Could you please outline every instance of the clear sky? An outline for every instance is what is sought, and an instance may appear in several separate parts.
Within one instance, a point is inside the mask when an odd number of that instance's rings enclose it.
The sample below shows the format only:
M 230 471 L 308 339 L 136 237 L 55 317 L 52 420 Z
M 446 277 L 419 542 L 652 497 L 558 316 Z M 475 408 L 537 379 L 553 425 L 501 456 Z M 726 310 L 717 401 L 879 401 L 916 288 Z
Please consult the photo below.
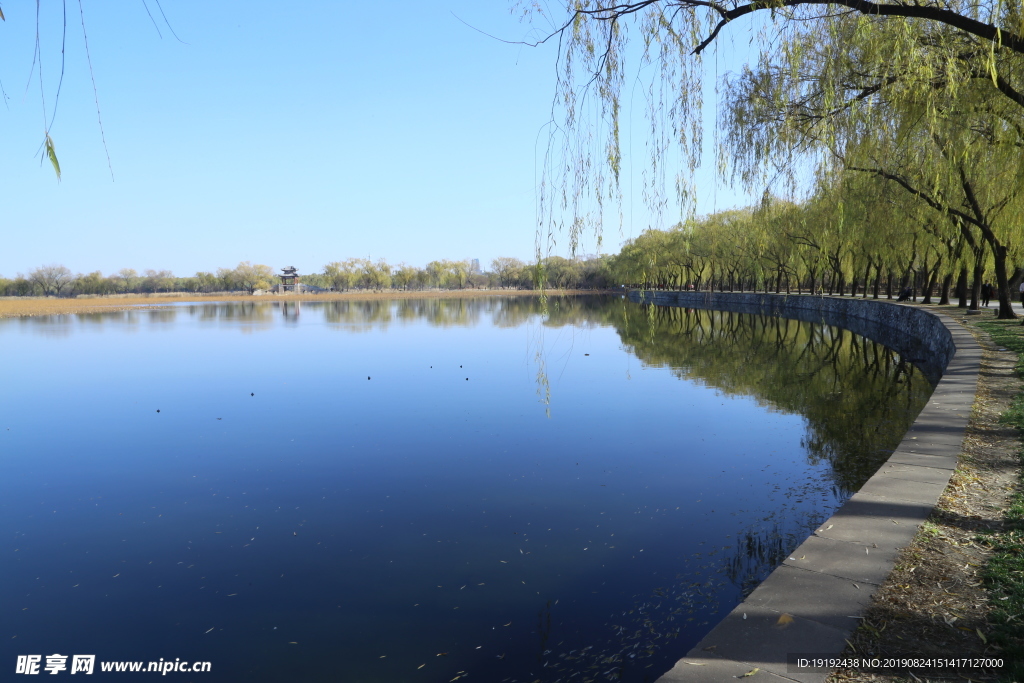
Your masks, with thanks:
M 504 44 L 468 26 L 511 40 L 527 38 L 529 28 L 509 13 L 510 3 L 473 1 L 364 3 L 341 0 L 292 3 L 181 0 L 81 1 L 112 175 L 101 138 L 77 0 L 43 0 L 39 24 L 40 58 L 32 68 L 36 31 L 35 2 L 14 0 L 2 3 L 6 21 L 0 24 L 0 79 L 7 108 L 0 110 L 0 179 L 6 197 L 0 243 L 0 274 L 10 277 L 50 262 L 66 265 L 75 272 L 168 269 L 181 276 L 247 261 L 314 272 L 330 261 L 362 256 L 421 266 L 434 259 L 479 258 L 484 268 L 498 255 L 529 259 L 534 255 L 538 177 L 555 83 L 555 45 L 533 48 Z M 641 169 L 626 163 L 626 226 L 607 228 L 602 251 L 611 252 L 649 226 L 649 216 L 627 192 L 632 177 L 638 186 Z M 67 7 L 66 64 L 52 134 L 64 175 L 59 183 L 50 165 L 38 162 L 45 121 L 51 118 L 61 68 L 62 12 Z M 710 167 L 700 178 L 699 213 L 748 204 L 746 197 L 715 183 Z M 639 113 L 629 116 L 624 134 L 647 127 Z M 568 239 L 562 239 L 554 253 L 568 257 Z M 583 254 L 597 251 L 592 237 L 581 244 Z

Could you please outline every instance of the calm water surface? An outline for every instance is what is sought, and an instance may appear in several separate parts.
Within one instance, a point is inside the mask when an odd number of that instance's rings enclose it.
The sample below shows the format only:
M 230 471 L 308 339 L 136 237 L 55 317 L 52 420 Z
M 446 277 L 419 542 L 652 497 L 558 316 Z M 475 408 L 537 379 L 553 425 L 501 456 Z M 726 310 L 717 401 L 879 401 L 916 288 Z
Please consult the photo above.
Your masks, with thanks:
M 115 313 L 0 321 L 4 391 L 0 401 L 0 523 L 3 534 L 2 666 L 12 673 L 18 654 L 95 654 L 98 661 L 210 660 L 211 674 L 168 673 L 177 681 L 523 682 L 652 680 L 666 670 L 868 477 L 889 454 L 932 390 L 922 375 L 889 350 L 836 328 L 748 315 L 638 306 L 613 297 L 538 300 L 531 298 L 282 304 L 203 304 Z M 97 674 L 98 680 L 151 680 L 154 674 Z

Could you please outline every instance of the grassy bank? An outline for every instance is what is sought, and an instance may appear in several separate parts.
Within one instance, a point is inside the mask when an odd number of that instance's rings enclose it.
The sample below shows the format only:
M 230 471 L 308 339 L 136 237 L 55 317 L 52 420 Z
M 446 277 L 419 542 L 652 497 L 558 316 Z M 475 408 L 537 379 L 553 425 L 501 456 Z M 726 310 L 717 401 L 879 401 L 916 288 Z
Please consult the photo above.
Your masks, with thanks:
M 992 610 L 988 618 L 992 627 L 990 638 L 994 644 L 1001 648 L 1006 658 L 1014 664 L 1006 673 L 1007 680 L 1024 681 L 1024 469 L 1018 475 L 1018 486 L 1007 510 L 1002 529 L 982 537 L 985 543 L 991 546 L 993 553 L 983 574 L 988 589 Z M 1018 354 L 1015 373 L 1024 379 L 1024 329 L 1016 321 L 985 321 L 978 326 L 990 334 L 994 342 Z M 1001 415 L 1001 421 L 1014 427 L 1024 436 L 1024 394 L 1017 394 L 1009 408 Z M 1019 460 L 1024 465 L 1024 447 L 1016 453 Z
M 983 350 L 976 395 L 957 468 L 928 520 L 922 526 L 914 541 L 900 552 L 893 569 L 874 595 L 858 629 L 849 638 L 847 655 L 891 657 L 1001 657 L 1008 666 L 1005 671 L 969 669 L 953 670 L 838 670 L 829 675 L 828 683 L 909 683 L 913 681 L 1024 681 L 1024 560 L 1024 533 L 1021 528 L 1024 504 L 1021 494 L 1021 432 L 1017 429 L 1024 426 L 1024 360 L 1024 328 L 1016 321 L 998 321 L 968 314 L 953 306 L 929 306 L 925 309 L 943 313 L 967 327 Z
M 355 300 L 383 300 L 437 298 L 468 298 L 502 296 L 560 296 L 601 293 L 590 290 L 583 291 L 577 290 L 503 290 L 466 289 L 462 290 L 439 290 L 405 291 L 396 290 L 290 295 L 275 295 L 255 296 L 238 293 L 188 294 L 184 293 L 65 298 L 47 297 L 0 297 L 0 318 L 27 316 L 37 316 L 85 313 L 154 307 L 186 302 L 205 303 L 229 301 L 240 301 L 258 303 L 282 302 L 321 302 Z

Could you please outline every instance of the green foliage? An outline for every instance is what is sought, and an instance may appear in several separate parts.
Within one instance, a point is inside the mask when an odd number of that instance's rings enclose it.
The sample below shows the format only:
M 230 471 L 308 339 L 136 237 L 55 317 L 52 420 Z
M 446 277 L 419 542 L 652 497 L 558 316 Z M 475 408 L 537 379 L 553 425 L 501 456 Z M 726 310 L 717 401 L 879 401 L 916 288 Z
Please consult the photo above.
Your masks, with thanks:
M 989 333 L 995 343 L 1018 354 L 1018 359 L 1015 370 L 1018 375 L 1024 379 L 1024 339 L 1019 326 L 1012 323 L 1001 321 L 978 322 L 979 327 Z M 1020 429 L 1024 430 L 1024 425 L 1020 425 Z
M 744 233 L 745 241 L 714 257 L 717 281 L 728 271 L 747 286 L 780 288 L 780 282 L 798 276 L 824 287 L 819 277 L 826 270 L 830 292 L 885 271 L 904 285 L 916 273 L 932 287 L 957 266 L 973 268 L 977 286 L 989 265 L 994 268 L 1002 318 L 1011 318 L 1008 264 L 1024 256 L 1024 192 L 1024 19 L 1019 4 L 997 0 L 939 0 L 929 3 L 839 1 L 852 11 L 839 11 L 818 2 L 755 3 L 729 6 L 692 0 L 617 2 L 582 0 L 565 5 L 566 20 L 547 36 L 559 38 L 559 67 L 555 104 L 559 126 L 545 158 L 540 214 L 549 234 L 568 226 L 571 244 L 588 223 L 600 237 L 606 201 L 621 201 L 618 178 L 621 162 L 619 118 L 622 87 L 628 81 L 644 91 L 648 104 L 650 162 L 642 194 L 656 217 L 666 210 L 666 166 L 679 166 L 675 196 L 684 206 L 692 193 L 689 177 L 701 157 L 701 64 L 697 55 L 745 14 L 763 15 L 759 58 L 725 85 L 723 171 L 757 192 L 770 185 L 773 192 L 806 199 L 803 226 L 781 228 L 788 239 L 777 240 L 766 231 Z M 673 244 L 661 251 L 646 247 L 641 261 L 626 253 L 618 278 L 664 286 L 709 279 L 675 262 Z M 532 5 L 523 11 L 550 23 L 549 8 Z M 596 115 L 584 116 L 585 101 L 597 101 Z
M 984 541 L 991 546 L 993 553 L 982 575 L 989 588 L 989 598 L 992 609 L 989 619 L 993 626 L 990 640 L 1002 649 L 1001 654 L 1012 664 L 1004 674 L 1007 680 L 1024 680 L 1024 629 L 1018 620 L 1024 612 L 1024 468 L 1019 473 L 1020 481 L 1004 519 L 1004 528 L 1000 532 L 984 537 Z M 1016 369 L 1018 376 L 1024 376 L 1024 330 L 1018 325 L 1002 321 L 978 323 L 980 327 L 988 332 L 996 343 L 1019 354 Z M 1007 411 L 1000 417 L 1001 421 L 1012 426 L 1024 436 L 1024 394 L 1018 394 Z M 1018 461 L 1024 466 L 1024 448 L 1018 452 Z
M 54 144 L 48 132 L 45 134 L 44 147 L 45 147 L 44 156 L 49 160 L 55 171 L 58 181 L 61 179 L 61 169 L 56 154 Z
M 405 264 L 393 266 L 386 261 L 355 258 L 327 263 L 321 273 L 307 273 L 300 276 L 303 284 L 336 291 L 396 289 L 406 291 L 426 289 L 507 288 L 602 289 L 610 284 L 607 258 L 567 259 L 555 256 L 544 260 L 542 270 L 545 275 L 538 283 L 534 278 L 536 267 L 513 258 L 494 259 L 495 273 L 472 272 L 469 260 L 454 261 L 446 260 L 433 261 L 422 269 Z M 99 271 L 85 275 L 74 275 L 64 266 L 55 265 L 40 267 L 26 276 L 19 275 L 13 280 L 0 278 L 0 296 L 63 296 L 177 292 L 208 293 L 221 291 L 253 293 L 269 289 L 278 282 L 272 267 L 244 261 L 234 268 L 218 268 L 216 272 L 200 271 L 191 277 L 177 277 L 168 270 L 147 270 L 140 276 L 136 270 L 127 267 L 105 278 Z

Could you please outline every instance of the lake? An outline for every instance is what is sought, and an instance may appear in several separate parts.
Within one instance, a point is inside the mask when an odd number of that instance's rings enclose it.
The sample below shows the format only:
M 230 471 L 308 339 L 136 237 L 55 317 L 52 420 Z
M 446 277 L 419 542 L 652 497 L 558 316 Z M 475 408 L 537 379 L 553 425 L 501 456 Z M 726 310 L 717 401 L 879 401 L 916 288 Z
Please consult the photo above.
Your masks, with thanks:
M 23 655 L 96 655 L 97 677 L 131 681 L 132 673 L 100 673 L 100 661 L 209 661 L 210 673 L 167 673 L 168 681 L 418 682 L 651 681 L 664 672 L 875 471 L 894 449 L 932 390 L 927 378 L 894 352 L 841 329 L 784 319 L 634 304 L 615 296 L 177 305 L 113 313 L 0 320 L 5 359 L 0 414 L 0 524 L 5 538 L 2 591 L 4 667 Z

